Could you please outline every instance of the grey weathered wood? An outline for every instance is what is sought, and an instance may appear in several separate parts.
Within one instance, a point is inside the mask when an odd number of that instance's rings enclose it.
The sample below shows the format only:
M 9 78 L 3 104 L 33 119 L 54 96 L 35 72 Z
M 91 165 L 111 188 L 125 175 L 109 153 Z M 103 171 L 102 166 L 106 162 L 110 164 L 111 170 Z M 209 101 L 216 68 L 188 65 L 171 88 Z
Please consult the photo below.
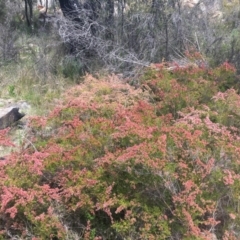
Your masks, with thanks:
M 3 129 L 9 127 L 14 123 L 19 120 L 25 115 L 19 112 L 19 108 L 15 107 L 9 107 L 7 108 L 0 108 L 0 129 Z

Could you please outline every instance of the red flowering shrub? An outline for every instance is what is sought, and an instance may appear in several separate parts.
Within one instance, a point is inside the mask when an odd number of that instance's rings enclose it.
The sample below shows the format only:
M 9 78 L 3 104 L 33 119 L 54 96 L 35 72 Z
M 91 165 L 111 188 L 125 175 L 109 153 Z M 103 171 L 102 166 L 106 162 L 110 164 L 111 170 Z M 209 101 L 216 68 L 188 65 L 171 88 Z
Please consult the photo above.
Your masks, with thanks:
M 0 166 L 0 216 L 1 220 L 0 233 L 3 239 L 11 239 L 17 236 L 27 239 L 164 239 L 212 239 L 215 234 L 220 239 L 238 239 L 240 232 L 239 201 L 240 183 L 239 164 L 240 142 L 238 112 L 239 95 L 232 89 L 220 93 L 222 85 L 215 76 L 220 69 L 188 68 L 167 71 L 163 65 L 159 64 L 156 69 L 150 69 L 142 80 L 142 87 L 137 89 L 123 83 L 114 76 L 99 80 L 87 75 L 85 82 L 67 91 L 63 99 L 47 118 L 32 118 L 32 144 L 29 148 L 10 155 Z M 235 78 L 235 72 L 226 68 L 226 72 L 231 78 Z
M 0 130 L 0 146 L 5 146 L 9 147 L 14 146 L 14 145 L 8 135 L 9 129 L 2 129 L 4 130 Z

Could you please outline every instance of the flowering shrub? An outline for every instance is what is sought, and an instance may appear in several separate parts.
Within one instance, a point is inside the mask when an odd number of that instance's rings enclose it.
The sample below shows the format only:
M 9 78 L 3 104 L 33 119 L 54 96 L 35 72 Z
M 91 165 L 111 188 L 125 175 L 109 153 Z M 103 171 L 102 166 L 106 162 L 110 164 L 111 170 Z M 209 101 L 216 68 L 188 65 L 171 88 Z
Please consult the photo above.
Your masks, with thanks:
M 10 154 L 0 165 L 0 201 L 1 235 L 3 239 L 11 239 L 17 236 L 27 239 L 172 239 L 211 239 L 215 236 L 220 239 L 238 239 L 240 232 L 239 201 L 240 183 L 239 164 L 240 142 L 238 112 L 239 96 L 233 88 L 221 93 L 223 81 L 218 81 L 222 67 L 218 69 L 207 69 L 195 67 L 177 68 L 168 72 L 162 64 L 158 64 L 155 68 L 149 69 L 143 78 L 141 88 L 135 88 L 123 83 L 114 76 L 103 79 L 96 79 L 91 76 L 87 76 L 84 83 L 68 90 L 61 101 L 48 117 L 36 117 L 31 119 L 32 132 L 30 140 L 33 144 L 26 149 Z M 227 65 L 224 73 L 232 80 L 235 76 L 235 71 Z M 0 137 L 1 144 L 11 144 L 6 142 Z

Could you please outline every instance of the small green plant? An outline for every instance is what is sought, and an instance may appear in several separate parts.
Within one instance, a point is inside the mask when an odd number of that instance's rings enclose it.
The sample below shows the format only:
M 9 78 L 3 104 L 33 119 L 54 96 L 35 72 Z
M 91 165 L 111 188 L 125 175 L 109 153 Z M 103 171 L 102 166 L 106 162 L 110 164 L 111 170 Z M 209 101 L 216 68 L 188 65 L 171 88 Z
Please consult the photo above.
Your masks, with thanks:
M 61 70 L 64 77 L 68 78 L 72 80 L 76 80 L 80 78 L 84 73 L 84 64 L 78 60 L 73 58 L 66 58 L 62 63 L 62 70 Z
M 9 85 L 8 88 L 8 93 L 10 97 L 15 97 L 16 95 L 15 90 L 15 86 L 13 85 Z

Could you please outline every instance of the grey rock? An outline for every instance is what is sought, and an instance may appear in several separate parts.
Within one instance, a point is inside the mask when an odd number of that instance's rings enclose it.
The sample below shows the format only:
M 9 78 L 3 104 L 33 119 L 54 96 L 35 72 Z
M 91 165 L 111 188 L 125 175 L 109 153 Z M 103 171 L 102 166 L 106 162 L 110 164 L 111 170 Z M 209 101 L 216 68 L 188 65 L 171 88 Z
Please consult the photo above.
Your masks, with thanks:
M 14 123 L 21 119 L 21 118 L 25 116 L 25 114 L 19 112 L 19 108 L 15 107 L 7 107 L 9 108 L 4 108 L 0 109 L 0 129 L 3 129 L 9 127 Z

